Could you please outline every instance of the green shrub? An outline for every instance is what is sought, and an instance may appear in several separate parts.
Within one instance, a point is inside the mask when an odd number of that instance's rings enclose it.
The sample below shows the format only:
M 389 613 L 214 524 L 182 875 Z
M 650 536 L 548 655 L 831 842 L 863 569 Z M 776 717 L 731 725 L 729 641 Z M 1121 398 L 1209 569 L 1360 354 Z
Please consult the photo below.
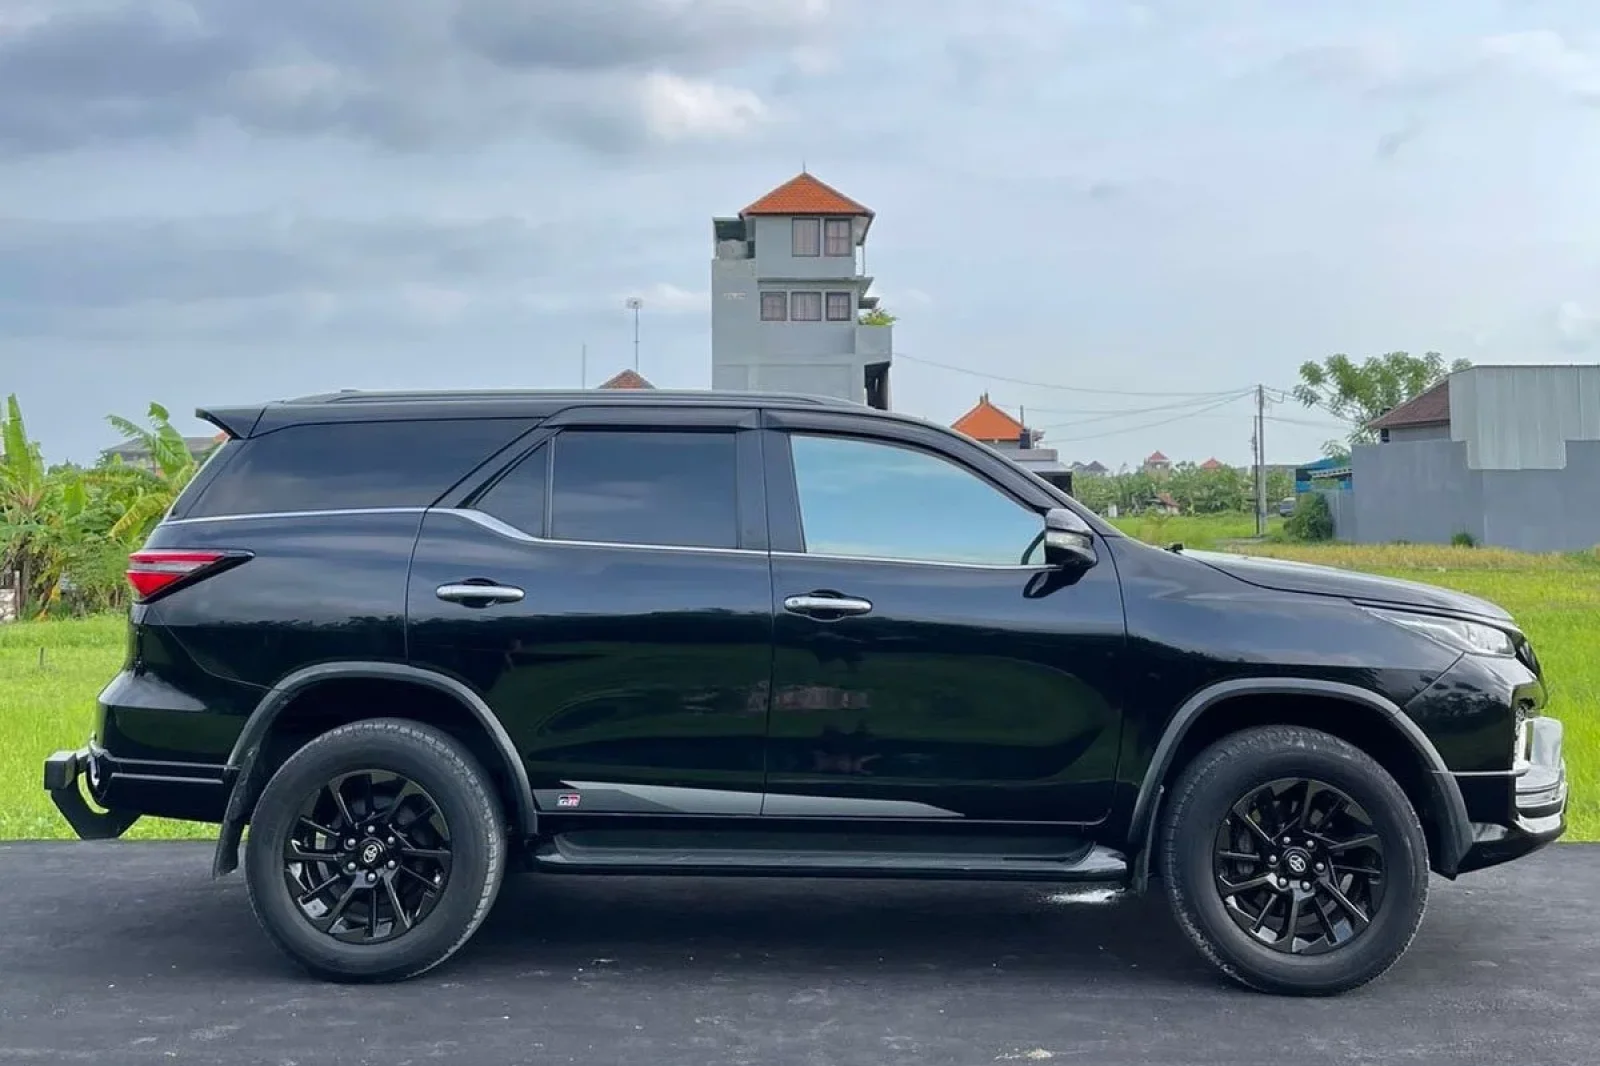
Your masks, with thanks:
M 1325 497 L 1319 493 L 1303 493 L 1285 524 L 1285 530 L 1289 537 L 1297 541 L 1314 542 L 1331 540 L 1334 535 L 1334 523 L 1332 513 Z
M 1451 537 L 1451 543 L 1453 546 L 1471 548 L 1478 546 L 1476 540 L 1468 531 L 1458 531 Z

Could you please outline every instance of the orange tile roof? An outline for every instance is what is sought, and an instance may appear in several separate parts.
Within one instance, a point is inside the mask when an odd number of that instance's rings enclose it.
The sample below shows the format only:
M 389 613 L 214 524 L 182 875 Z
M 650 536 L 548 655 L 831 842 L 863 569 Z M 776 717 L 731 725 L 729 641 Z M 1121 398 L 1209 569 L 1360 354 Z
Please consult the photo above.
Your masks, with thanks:
M 597 387 L 601 389 L 652 389 L 656 387 L 632 369 L 625 369 Z
M 1208 459 L 1200 465 L 1200 469 L 1205 470 L 1214 470 L 1219 469 L 1224 465 L 1214 457 Z
M 986 392 L 974 407 L 952 424 L 952 428 L 980 442 L 1018 441 L 1024 428 L 1022 423 L 991 403 Z
M 836 215 L 873 217 L 875 213 L 805 171 L 776 188 L 743 209 L 741 215 Z
M 1146 460 L 1147 463 L 1169 462 L 1168 457 L 1158 450 L 1152 453 Z

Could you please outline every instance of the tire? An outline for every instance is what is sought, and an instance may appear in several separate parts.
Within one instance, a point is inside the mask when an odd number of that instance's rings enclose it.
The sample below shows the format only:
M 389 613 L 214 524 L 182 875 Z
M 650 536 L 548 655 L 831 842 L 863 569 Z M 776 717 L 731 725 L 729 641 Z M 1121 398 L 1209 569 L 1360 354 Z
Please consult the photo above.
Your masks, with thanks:
M 338 727 L 312 740 L 288 759 L 266 784 L 251 820 L 244 864 L 249 898 L 258 921 L 277 947 L 314 976 L 332 981 L 391 982 L 418 976 L 449 958 L 467 942 L 489 912 L 503 879 L 507 847 L 500 804 L 481 765 L 455 739 L 433 728 L 407 720 L 374 719 Z M 291 867 L 290 847 L 311 849 L 313 855 L 335 857 Z M 297 896 L 330 876 L 341 878 L 302 905 Z M 346 814 L 355 821 L 356 834 L 346 834 Z M 338 798 L 324 787 L 340 780 Z M 313 923 L 335 917 L 325 931 Z M 406 791 L 389 774 L 411 784 Z M 389 795 L 403 797 L 385 808 Z
M 1426 839 L 1414 809 L 1402 789 L 1382 767 L 1352 744 L 1314 730 L 1287 725 L 1247 729 L 1217 741 L 1189 763 L 1174 786 L 1161 829 L 1162 879 L 1178 922 L 1197 949 L 1230 978 L 1262 992 L 1302 996 L 1335 995 L 1358 987 L 1384 974 L 1410 946 L 1426 907 L 1429 870 Z M 1295 820 L 1305 814 L 1302 785 L 1283 782 L 1319 782 L 1311 803 L 1313 831 L 1302 834 Z M 1274 810 L 1284 816 L 1273 834 L 1255 831 L 1242 817 L 1263 825 Z M 1289 824 L 1291 848 L 1283 848 L 1283 824 Z M 1269 783 L 1277 794 L 1274 803 L 1265 799 Z

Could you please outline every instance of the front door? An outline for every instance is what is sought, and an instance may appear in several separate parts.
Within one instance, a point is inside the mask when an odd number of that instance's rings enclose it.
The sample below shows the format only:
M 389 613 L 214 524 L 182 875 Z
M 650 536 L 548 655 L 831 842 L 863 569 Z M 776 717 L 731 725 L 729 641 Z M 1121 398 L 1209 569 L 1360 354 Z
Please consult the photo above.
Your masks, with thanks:
M 960 442 L 943 445 L 920 428 L 829 413 L 770 413 L 767 452 L 775 607 L 775 652 L 765 815 L 1092 823 L 1109 813 L 1122 715 L 1119 694 L 1125 624 L 1118 582 L 1109 556 L 1074 580 L 1043 564 L 1043 511 L 1061 504 L 1024 475 Z
M 566 814 L 758 814 L 760 806 L 770 665 L 772 610 L 755 411 L 678 409 L 578 412 L 489 483 L 426 515 L 413 564 L 409 594 L 409 645 L 412 662 L 463 678 L 485 697 L 524 758 L 539 809 Z

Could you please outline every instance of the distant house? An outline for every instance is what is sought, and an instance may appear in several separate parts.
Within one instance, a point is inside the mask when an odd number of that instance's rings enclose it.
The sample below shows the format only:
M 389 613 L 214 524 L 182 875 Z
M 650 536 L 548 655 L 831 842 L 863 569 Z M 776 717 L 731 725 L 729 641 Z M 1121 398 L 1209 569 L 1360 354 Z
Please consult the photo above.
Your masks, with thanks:
M 988 393 L 983 393 L 977 404 L 952 424 L 952 428 L 992 448 L 1019 465 L 1068 493 L 1072 491 L 1073 470 L 1060 462 L 1056 450 L 1037 446 L 1044 434 L 1027 428 L 1023 423 L 991 402 Z
M 1099 461 L 1091 461 L 1087 463 L 1076 461 L 1069 465 L 1071 470 L 1075 476 L 1107 476 L 1111 470 Z
M 1380 442 L 1351 449 L 1349 503 L 1334 510 L 1337 536 L 1364 544 L 1400 541 L 1443 543 L 1463 535 L 1478 543 L 1532 551 L 1569 551 L 1595 547 L 1600 536 L 1600 365 L 1475 366 L 1459 372 L 1370 422 Z
M 1215 471 L 1223 469 L 1225 465 L 1212 456 L 1200 464 L 1199 469 L 1203 471 Z
M 1171 460 L 1158 450 L 1145 459 L 1142 465 L 1143 472 L 1153 474 L 1162 474 L 1170 472 L 1172 465 Z
M 130 441 L 101 451 L 100 455 L 102 460 L 108 462 L 118 458 L 127 465 L 143 467 L 149 469 L 154 467 L 149 451 L 138 441 Z M 211 436 L 185 437 L 185 444 L 191 454 L 197 461 L 202 459 L 218 444 L 226 438 L 226 434 L 220 432 Z
M 600 389 L 642 389 L 653 390 L 655 386 L 635 371 L 631 369 L 624 369 L 606 381 L 596 387 Z
M 1151 501 L 1147 503 L 1145 510 L 1156 513 L 1175 516 L 1181 514 L 1181 507 L 1172 495 L 1165 491 L 1156 492 Z

